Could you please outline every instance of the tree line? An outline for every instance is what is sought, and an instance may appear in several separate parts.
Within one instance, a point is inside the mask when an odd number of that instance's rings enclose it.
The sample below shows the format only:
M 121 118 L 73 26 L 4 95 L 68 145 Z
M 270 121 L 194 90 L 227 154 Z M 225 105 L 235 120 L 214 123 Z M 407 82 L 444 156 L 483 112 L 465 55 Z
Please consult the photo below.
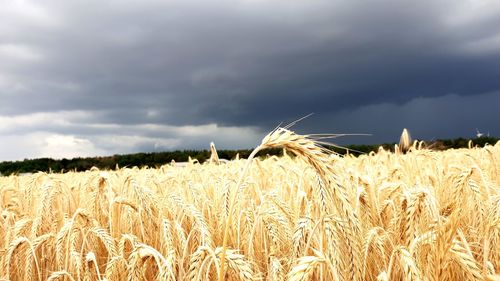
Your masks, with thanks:
M 49 158 L 27 159 L 20 161 L 8 161 L 0 162 L 0 174 L 6 176 L 13 174 L 18 174 L 40 172 L 53 172 L 84 171 L 94 167 L 104 170 L 126 167 L 157 167 L 173 162 L 187 162 L 189 158 L 198 160 L 201 164 L 209 159 L 211 154 L 209 150 L 178 150 L 177 151 L 159 152 L 126 154 L 101 157 L 80 157 L 69 159 L 55 159 Z M 430 142 L 425 146 L 431 149 L 441 150 L 455 148 L 463 148 L 468 147 L 470 140 L 474 144 L 481 147 L 488 143 L 493 145 L 500 139 L 492 137 L 480 137 L 472 140 L 463 138 L 440 140 Z M 389 150 L 394 148 L 395 143 L 384 143 L 386 144 L 368 145 L 349 145 L 342 148 L 332 146 L 328 148 L 340 154 L 344 154 L 348 152 L 352 154 L 367 153 L 371 151 L 376 151 L 381 146 Z M 235 159 L 237 155 L 241 158 L 246 158 L 251 154 L 252 149 L 245 149 L 241 150 L 217 150 L 219 158 L 228 160 Z M 282 149 L 262 150 L 257 156 L 276 155 L 282 155 Z

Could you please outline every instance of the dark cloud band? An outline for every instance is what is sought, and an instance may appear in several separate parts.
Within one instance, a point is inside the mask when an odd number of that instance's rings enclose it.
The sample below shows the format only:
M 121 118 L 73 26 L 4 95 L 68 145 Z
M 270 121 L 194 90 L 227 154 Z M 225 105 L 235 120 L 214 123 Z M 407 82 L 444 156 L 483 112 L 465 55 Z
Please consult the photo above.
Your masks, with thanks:
M 425 129 L 417 115 L 430 116 L 439 111 L 443 120 L 461 120 L 471 127 L 482 125 L 493 134 L 500 134 L 494 122 L 495 114 L 483 108 L 497 102 L 500 85 L 500 30 L 500 4 L 494 2 L 420 1 L 416 2 L 378 1 L 363 3 L 337 0 L 296 2 L 282 1 L 206 1 L 202 3 L 192 1 L 172 2 L 148 1 L 140 3 L 82 1 L 8 4 L 0 13 L 3 23 L 0 28 L 0 117 L 11 117 L 60 112 L 90 112 L 77 125 L 65 126 L 55 122 L 23 124 L 17 127 L 18 134 L 40 131 L 93 139 L 96 146 L 105 147 L 103 132 L 94 129 L 91 124 L 114 125 L 124 129 L 148 124 L 178 127 L 217 124 L 218 128 L 251 128 L 251 139 L 282 121 L 293 120 L 311 112 L 317 113 L 309 123 L 309 133 L 335 130 L 376 133 L 375 141 L 392 141 L 393 133 L 405 127 L 416 128 L 422 138 L 467 134 L 469 129 L 436 121 Z M 135 130 L 129 134 L 156 139 L 179 139 L 175 132 L 166 134 Z M 184 144 L 197 147 L 210 141 L 206 135 L 199 143 L 171 142 L 173 148 Z M 467 108 L 465 122 L 455 110 L 460 107 Z M 416 108 L 422 112 L 406 116 L 403 111 Z M 417 107 L 418 101 L 426 101 L 425 106 Z M 443 101 L 454 102 L 449 108 Z M 235 140 L 226 145 L 238 146 Z M 135 149 L 146 149 L 138 144 Z

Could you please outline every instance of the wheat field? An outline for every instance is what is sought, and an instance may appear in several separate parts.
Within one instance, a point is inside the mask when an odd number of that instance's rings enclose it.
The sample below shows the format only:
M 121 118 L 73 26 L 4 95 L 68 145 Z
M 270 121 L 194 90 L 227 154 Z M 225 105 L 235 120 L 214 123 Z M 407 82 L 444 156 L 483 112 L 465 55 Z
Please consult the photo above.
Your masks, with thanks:
M 282 146 L 286 152 L 280 157 L 238 159 L 220 164 L 213 144 L 211 161 L 200 164 L 195 160 L 182 167 L 167 165 L 157 168 L 124 168 L 113 171 L 90 170 L 86 172 L 40 173 L 29 176 L 0 177 L 0 280 L 432 280 L 499 280 L 500 266 L 500 143 L 479 148 L 434 151 L 422 148 L 415 142 L 406 154 L 382 150 L 359 156 L 337 156 L 320 147 L 314 136 L 301 136 L 281 127 L 266 136 L 256 150 Z

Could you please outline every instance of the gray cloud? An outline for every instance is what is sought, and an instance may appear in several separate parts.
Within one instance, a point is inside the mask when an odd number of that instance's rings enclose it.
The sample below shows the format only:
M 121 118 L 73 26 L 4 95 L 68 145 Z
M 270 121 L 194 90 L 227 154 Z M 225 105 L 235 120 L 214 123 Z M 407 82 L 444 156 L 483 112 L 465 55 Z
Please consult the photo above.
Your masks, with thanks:
M 229 140 L 219 140 L 229 147 L 250 146 L 263 133 L 283 121 L 290 121 L 311 112 L 317 113 L 296 129 L 308 132 L 368 132 L 377 135 L 368 141 L 392 141 L 403 127 L 413 128 L 424 137 L 462 136 L 481 124 L 493 133 L 496 129 L 494 111 L 483 110 L 498 101 L 500 86 L 500 4 L 494 1 L 420 1 L 416 2 L 386 1 L 357 2 L 347 1 L 243 1 L 145 1 L 139 2 L 121 1 L 21 2 L 6 2 L 0 14 L 0 118 L 8 123 L 25 118 L 25 123 L 0 130 L 0 136 L 26 138 L 37 131 L 44 136 L 71 136 L 88 141 L 97 153 L 119 152 L 111 140 L 116 135 L 131 142 L 130 146 L 118 148 L 124 151 L 144 150 L 148 147 L 181 148 L 199 147 L 221 132 Z M 186 135 L 174 129 L 213 124 L 215 129 L 195 142 L 186 141 L 194 134 Z M 246 134 L 248 141 L 227 134 L 235 131 Z M 158 131 L 147 129 L 151 125 L 163 126 L 169 130 Z M 71 119 L 66 123 L 48 118 L 50 116 Z M 409 110 L 421 110 L 413 115 L 405 114 Z M 424 128 L 421 120 L 428 120 Z M 459 110 L 467 105 L 467 111 Z
M 333 141 L 341 144 L 352 143 L 370 143 L 397 142 L 403 128 L 408 128 L 413 137 L 417 139 L 433 140 L 441 138 L 452 138 L 463 137 L 474 138 L 477 130 L 495 137 L 500 135 L 500 129 L 497 125 L 496 109 L 500 101 L 500 91 L 474 96 L 461 96 L 453 94 L 437 97 L 420 97 L 403 104 L 384 103 L 362 106 L 354 110 L 345 110 L 329 115 L 327 119 L 331 127 L 331 132 L 354 133 L 368 133 L 372 136 L 351 136 L 337 139 Z M 316 125 L 313 120 L 305 120 L 299 127 L 300 132 L 312 129 L 319 130 L 324 126 Z

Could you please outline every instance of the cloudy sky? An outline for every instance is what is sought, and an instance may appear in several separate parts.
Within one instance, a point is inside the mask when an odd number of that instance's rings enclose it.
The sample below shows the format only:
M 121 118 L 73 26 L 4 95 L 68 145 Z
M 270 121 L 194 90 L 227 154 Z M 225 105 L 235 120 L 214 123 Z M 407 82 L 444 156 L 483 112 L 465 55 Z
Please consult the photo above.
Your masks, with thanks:
M 495 0 L 389 1 L 316 0 L 138 1 L 46 1 L 0 0 L 0 161 L 50 156 L 55 158 L 208 147 L 211 140 L 220 148 L 254 148 L 266 133 L 281 122 L 289 122 L 310 113 L 315 114 L 294 128 L 301 133 L 367 133 L 373 136 L 348 137 L 340 143 L 375 143 L 396 141 L 405 126 L 415 138 L 431 139 L 475 135 L 476 129 L 499 137 L 500 75 L 500 2 Z

